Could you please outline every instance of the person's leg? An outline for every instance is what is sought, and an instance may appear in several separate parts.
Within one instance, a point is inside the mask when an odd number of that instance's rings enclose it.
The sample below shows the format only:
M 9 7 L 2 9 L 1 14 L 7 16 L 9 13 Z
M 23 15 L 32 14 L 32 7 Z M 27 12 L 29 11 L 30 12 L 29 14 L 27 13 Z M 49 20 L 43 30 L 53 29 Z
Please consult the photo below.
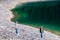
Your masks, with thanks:
M 16 28 L 16 32 L 18 35 L 18 30 Z
M 41 32 L 41 37 L 42 39 L 43 35 Z

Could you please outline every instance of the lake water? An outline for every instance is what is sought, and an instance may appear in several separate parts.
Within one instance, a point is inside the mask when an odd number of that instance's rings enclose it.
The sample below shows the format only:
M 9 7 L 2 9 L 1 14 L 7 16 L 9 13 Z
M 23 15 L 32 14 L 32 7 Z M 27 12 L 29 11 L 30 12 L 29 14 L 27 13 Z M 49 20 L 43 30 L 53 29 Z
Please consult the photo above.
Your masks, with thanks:
M 15 6 L 17 7 L 11 10 L 15 16 L 14 17 L 13 19 L 12 17 L 12 21 L 16 22 L 17 21 L 19 21 L 17 22 L 22 24 L 28 25 L 39 28 L 40 26 L 44 26 L 45 30 L 46 29 L 59 34 L 60 32 L 60 2 L 56 1 L 58 2 L 54 1 L 56 2 L 36 2 L 28 3 L 24 3 L 21 5 Z M 52 31 L 52 30 L 53 30 L 54 31 Z

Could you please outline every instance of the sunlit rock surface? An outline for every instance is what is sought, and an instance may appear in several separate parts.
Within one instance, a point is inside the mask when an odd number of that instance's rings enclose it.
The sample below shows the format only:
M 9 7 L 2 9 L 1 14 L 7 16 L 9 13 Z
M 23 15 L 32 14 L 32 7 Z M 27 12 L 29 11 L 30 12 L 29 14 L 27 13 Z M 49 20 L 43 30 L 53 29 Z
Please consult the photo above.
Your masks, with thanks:
M 0 20 L 3 20 L 10 21 L 10 20 L 13 16 L 12 17 L 12 12 L 4 7 L 5 6 L 0 5 Z M 10 16 L 9 14 L 10 12 Z M 6 15 L 7 15 L 7 16 L 6 17 Z

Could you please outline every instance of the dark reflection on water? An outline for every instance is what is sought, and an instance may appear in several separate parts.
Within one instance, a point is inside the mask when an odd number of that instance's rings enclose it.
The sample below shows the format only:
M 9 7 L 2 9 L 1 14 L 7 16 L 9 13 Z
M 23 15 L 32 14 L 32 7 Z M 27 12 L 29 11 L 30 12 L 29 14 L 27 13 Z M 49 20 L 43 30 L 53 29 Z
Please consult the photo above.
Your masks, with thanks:
M 11 20 L 14 21 L 18 21 L 20 23 L 29 25 L 34 26 L 39 26 L 43 25 L 44 27 L 48 29 L 53 30 L 60 32 L 60 1 L 49 1 L 51 2 L 47 1 L 45 2 L 34 2 L 28 3 L 24 3 L 21 5 L 15 6 L 17 7 L 11 10 L 15 16 L 16 17 Z

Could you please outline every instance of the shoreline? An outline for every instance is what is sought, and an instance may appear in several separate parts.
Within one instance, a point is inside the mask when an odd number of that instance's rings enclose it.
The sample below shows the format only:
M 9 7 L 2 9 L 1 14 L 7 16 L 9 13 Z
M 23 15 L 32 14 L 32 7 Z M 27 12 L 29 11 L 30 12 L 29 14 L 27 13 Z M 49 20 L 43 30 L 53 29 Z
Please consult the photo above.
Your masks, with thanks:
M 44 30 L 49 31 L 52 33 L 60 36 L 60 32 L 59 32 L 55 30 L 53 30 L 53 31 L 47 28 Z M 14 16 L 11 20 L 13 23 L 14 21 L 14 20 L 16 16 L 15 17 L 16 13 L 15 15 L 12 11 L 12 13 Z M 39 27 L 35 27 L 33 26 L 31 27 L 37 28 Z M 22 24 L 24 24 L 23 22 Z M 31 26 L 30 24 L 29 26 Z M 16 20 L 15 19 L 15 21 L 16 21 Z M 20 23 L 19 22 L 19 24 L 20 24 Z M 27 23 L 27 25 L 28 25 L 28 24 Z
M 53 31 L 49 29 L 45 29 L 44 27 L 44 30 L 52 33 L 53 34 L 60 36 L 60 33 L 56 31 Z M 13 23 L 12 19 L 14 19 L 14 14 L 12 12 L 13 18 L 11 18 L 11 20 Z M 40 29 L 38 27 L 30 26 L 33 28 L 35 28 Z M 14 21 L 14 23 L 15 23 L 15 22 Z M 19 22 L 19 24 L 20 24 L 20 23 Z M 25 24 L 24 23 L 24 25 L 25 25 Z M 29 26 L 29 25 L 28 24 L 28 26 Z
M 53 34 L 60 36 L 59 32 L 50 30 L 48 29 L 44 29 L 44 30 L 52 33 Z M 13 17 L 14 19 L 14 14 L 12 12 L 12 16 L 13 16 L 11 19 L 11 20 L 13 23 L 12 19 Z M 40 28 L 30 26 L 33 28 L 35 28 L 39 29 Z M 14 21 L 14 23 L 15 23 L 15 22 Z M 19 24 L 20 24 L 20 23 L 19 22 Z M 28 26 L 29 26 L 29 25 L 28 24 Z

